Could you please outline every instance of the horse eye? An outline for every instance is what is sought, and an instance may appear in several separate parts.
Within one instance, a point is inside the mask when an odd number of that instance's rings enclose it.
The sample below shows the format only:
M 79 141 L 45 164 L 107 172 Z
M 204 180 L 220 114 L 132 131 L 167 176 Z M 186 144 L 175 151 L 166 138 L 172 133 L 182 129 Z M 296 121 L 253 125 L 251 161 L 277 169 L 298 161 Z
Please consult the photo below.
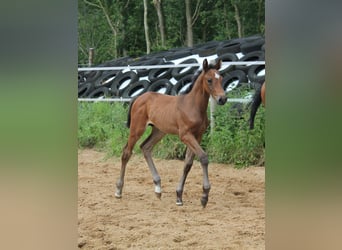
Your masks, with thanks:
M 212 79 L 208 79 L 208 83 L 211 84 L 212 83 Z

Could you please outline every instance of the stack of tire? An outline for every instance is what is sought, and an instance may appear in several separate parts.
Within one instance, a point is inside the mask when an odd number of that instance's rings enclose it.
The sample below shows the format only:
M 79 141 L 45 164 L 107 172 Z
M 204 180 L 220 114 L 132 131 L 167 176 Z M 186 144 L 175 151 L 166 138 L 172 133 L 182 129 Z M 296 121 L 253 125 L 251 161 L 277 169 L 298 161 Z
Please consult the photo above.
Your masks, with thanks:
M 125 57 L 113 60 L 96 66 L 97 67 L 126 67 L 122 70 L 94 71 L 78 71 L 78 98 L 132 98 L 140 95 L 148 91 L 158 92 L 169 95 L 177 95 L 189 92 L 192 86 L 192 78 L 194 74 L 200 67 L 204 59 L 213 60 L 221 59 L 223 63 L 230 62 L 265 61 L 265 39 L 261 36 L 258 35 L 244 38 L 221 41 L 213 41 L 197 45 L 191 48 L 181 48 L 171 49 L 167 51 L 153 53 L 142 57 L 137 58 Z M 265 65 L 231 65 L 221 67 L 220 72 L 223 78 L 223 87 L 227 93 L 246 84 L 254 88 L 258 87 L 265 79 Z M 189 67 L 163 68 L 154 68 L 134 69 L 134 66 L 165 65 L 180 65 L 182 64 L 198 64 L 198 66 Z

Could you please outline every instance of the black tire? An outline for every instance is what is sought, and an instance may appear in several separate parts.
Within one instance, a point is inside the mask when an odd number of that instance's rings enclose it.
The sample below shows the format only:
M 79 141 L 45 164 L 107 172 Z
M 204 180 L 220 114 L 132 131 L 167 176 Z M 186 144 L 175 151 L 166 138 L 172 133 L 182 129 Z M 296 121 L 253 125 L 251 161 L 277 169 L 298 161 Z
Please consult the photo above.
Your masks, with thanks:
M 169 79 L 164 78 L 166 79 L 160 79 L 152 83 L 147 89 L 147 91 L 157 92 L 162 93 L 168 95 L 170 95 L 172 91 L 173 85 L 169 80 Z M 163 92 L 159 92 L 163 89 L 165 89 L 165 91 Z
M 163 59 L 159 58 L 154 58 L 152 59 L 148 59 L 136 61 L 130 63 L 130 66 L 137 66 L 154 65 L 160 65 L 164 63 Z M 141 77 L 147 76 L 149 74 L 150 70 L 151 69 L 137 69 L 136 71 L 138 76 Z
M 129 86 L 134 83 L 138 81 L 138 75 L 133 71 L 128 71 L 124 73 L 121 73 L 119 76 L 115 77 L 112 83 L 111 88 L 110 90 L 114 97 L 115 96 L 121 96 L 122 92 Z M 125 87 L 123 87 L 121 86 L 125 83 L 127 83 Z M 126 82 L 129 81 L 128 83 Z
M 154 52 L 150 53 L 148 56 L 152 58 L 157 58 L 161 59 L 165 57 L 167 54 L 168 56 L 168 51 L 164 50 L 166 51 L 162 51 Z
M 216 54 L 216 50 L 219 44 L 219 42 L 217 41 L 212 41 L 207 43 L 194 46 L 194 47 L 192 50 L 192 54 L 197 54 L 201 57 L 211 56 L 212 55 Z
M 251 88 L 256 90 L 261 88 L 261 84 L 262 86 L 263 82 L 250 82 L 250 86 Z
M 106 64 L 110 67 L 120 66 L 124 66 L 128 65 L 128 61 L 129 61 L 133 59 L 128 56 L 119 58 L 106 62 Z
M 101 98 L 101 97 L 105 98 L 110 96 L 110 92 L 108 87 L 100 87 L 94 90 L 90 93 L 89 92 L 88 98 Z
M 243 54 L 247 54 L 254 51 L 260 51 L 262 47 L 262 46 L 265 42 L 266 41 L 262 38 L 261 38 L 248 42 L 242 43 L 240 49 L 241 47 L 241 51 Z
M 92 92 L 94 88 L 94 84 L 91 82 L 86 82 L 88 83 L 84 83 L 79 86 L 78 91 L 78 96 L 79 98 L 83 98 L 88 97 L 88 95 Z
M 84 75 L 84 71 L 79 71 L 78 74 L 78 85 L 82 84 L 82 83 L 86 82 L 86 77 Z
M 238 39 L 242 42 L 240 43 L 252 42 L 260 39 L 264 39 L 265 38 L 261 35 L 252 35 L 252 36 L 241 38 Z
M 177 82 L 173 87 L 173 93 L 177 93 L 175 94 L 178 95 L 185 94 L 190 92 L 193 86 L 192 82 L 193 78 L 193 75 L 186 75 Z M 183 88 L 188 85 L 189 86 L 185 89 L 183 89 Z
M 85 82 L 91 82 L 93 83 L 101 76 L 102 72 L 103 71 L 85 71 L 83 75 L 85 79 Z
M 164 55 L 166 56 L 164 57 L 166 61 L 170 61 L 178 59 L 185 57 L 190 56 L 192 55 L 191 51 L 188 49 L 181 49 L 183 50 L 175 51 L 170 51 Z
M 150 82 L 153 82 L 159 80 L 159 79 L 168 78 L 168 79 L 171 78 L 172 68 L 159 68 L 155 69 L 151 69 L 148 75 L 148 78 Z M 168 63 L 163 63 L 166 64 L 174 64 L 171 62 L 166 62 Z
M 265 69 L 265 65 L 253 65 L 249 67 L 248 73 L 248 77 L 251 82 L 255 82 L 262 83 L 265 81 L 265 74 L 261 75 L 259 73 L 263 70 Z
M 216 54 L 217 52 L 218 56 L 220 56 L 227 53 L 237 53 L 241 52 L 240 43 L 238 40 L 230 40 L 228 41 L 224 41 L 220 43 L 216 50 Z
M 103 71 L 102 75 L 94 82 L 95 87 L 99 87 L 103 86 L 106 87 L 110 87 L 112 84 L 115 78 L 121 74 L 122 74 L 120 70 L 116 70 L 112 71 Z
M 184 67 L 173 68 L 172 72 L 172 76 L 177 80 L 179 80 L 183 77 L 187 75 L 192 74 L 198 69 L 199 69 L 199 66 L 194 66 L 192 67 L 188 67 L 184 68 Z M 189 64 L 198 63 L 197 59 L 191 58 L 181 62 L 180 64 Z
M 225 62 L 229 62 L 238 61 L 238 57 L 233 53 L 227 53 L 220 56 L 216 59 L 216 63 L 218 60 L 222 60 L 223 64 Z M 235 69 L 235 65 L 231 65 L 224 68 L 222 66 L 220 70 L 219 69 L 220 74 L 224 77 L 226 74 Z
M 265 53 L 262 51 L 253 51 L 255 52 L 251 52 L 245 55 L 239 59 L 239 62 L 258 61 L 264 61 L 265 57 Z M 236 68 L 237 69 L 245 71 L 247 73 L 250 66 L 244 65 L 237 65 Z
M 236 88 L 240 86 L 244 83 L 248 83 L 248 79 L 245 72 L 240 70 L 234 70 L 226 75 L 222 80 L 222 86 L 225 91 L 225 92 L 229 92 L 232 89 Z
M 122 93 L 121 97 L 124 98 L 133 98 L 139 96 L 144 93 L 147 92 L 148 87 L 150 86 L 150 82 L 147 80 L 143 80 L 136 82 L 130 85 L 126 88 L 125 89 Z M 140 90 L 142 90 L 138 93 L 136 93 Z

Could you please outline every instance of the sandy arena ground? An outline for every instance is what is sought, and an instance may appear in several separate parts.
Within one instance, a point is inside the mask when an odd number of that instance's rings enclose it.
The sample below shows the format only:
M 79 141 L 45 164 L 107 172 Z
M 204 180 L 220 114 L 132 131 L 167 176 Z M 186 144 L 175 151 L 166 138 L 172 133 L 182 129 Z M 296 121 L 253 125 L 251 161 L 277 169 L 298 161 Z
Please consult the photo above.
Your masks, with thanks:
M 202 171 L 199 162 L 195 161 L 185 185 L 183 197 L 184 206 L 177 206 L 175 190 L 183 169 L 183 162 L 176 160 L 165 160 L 155 159 L 155 163 L 161 177 L 163 192 L 161 201 L 155 196 L 152 178 L 146 163 L 142 156 L 133 155 L 127 166 L 122 200 L 114 197 L 115 183 L 119 175 L 120 167 L 120 158 L 105 159 L 105 154 L 88 149 L 78 151 L 78 220 L 79 234 L 78 247 L 82 249 L 104 249 L 108 250 L 123 249 L 265 249 L 265 171 L 264 167 L 251 167 L 239 170 L 227 165 L 209 163 L 209 176 L 211 184 L 211 189 L 207 206 L 203 209 L 200 202 L 202 191 Z

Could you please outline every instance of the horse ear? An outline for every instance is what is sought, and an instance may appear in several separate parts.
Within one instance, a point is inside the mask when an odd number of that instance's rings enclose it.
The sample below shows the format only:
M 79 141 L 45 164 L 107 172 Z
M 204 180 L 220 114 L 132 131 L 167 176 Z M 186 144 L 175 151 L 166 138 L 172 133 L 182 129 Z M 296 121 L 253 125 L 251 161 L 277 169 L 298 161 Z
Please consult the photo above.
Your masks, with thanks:
M 209 69 L 208 64 L 208 63 L 207 59 L 204 59 L 203 64 L 203 69 L 205 72 Z
M 219 70 L 221 68 L 222 60 L 223 59 L 219 59 L 216 64 L 215 67 L 216 70 Z

